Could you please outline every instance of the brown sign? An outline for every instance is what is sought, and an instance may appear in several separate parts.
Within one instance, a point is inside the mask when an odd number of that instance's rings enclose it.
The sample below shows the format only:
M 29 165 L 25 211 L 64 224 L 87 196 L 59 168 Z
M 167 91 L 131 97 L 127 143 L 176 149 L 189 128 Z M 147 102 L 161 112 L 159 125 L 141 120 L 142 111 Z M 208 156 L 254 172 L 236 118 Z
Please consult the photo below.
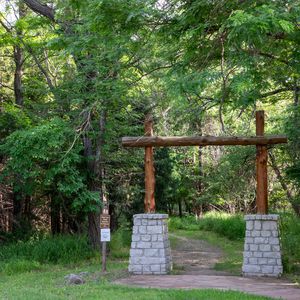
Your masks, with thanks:
M 110 228 L 110 215 L 106 214 L 101 214 L 100 219 L 100 228 Z

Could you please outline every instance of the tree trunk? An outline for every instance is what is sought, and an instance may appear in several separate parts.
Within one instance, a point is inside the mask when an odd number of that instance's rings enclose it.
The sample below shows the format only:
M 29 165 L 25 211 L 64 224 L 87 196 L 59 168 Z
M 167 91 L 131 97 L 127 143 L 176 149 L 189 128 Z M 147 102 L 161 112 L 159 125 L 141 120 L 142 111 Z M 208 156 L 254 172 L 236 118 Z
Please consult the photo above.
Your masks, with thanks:
M 55 235 L 61 233 L 61 227 L 60 212 L 61 208 L 59 202 L 57 198 L 52 196 L 51 199 L 50 206 L 51 210 L 50 214 L 51 220 L 51 231 L 52 235 Z
M 22 107 L 23 106 L 23 102 L 22 81 L 22 76 L 23 70 L 22 72 L 23 56 L 23 49 L 19 46 L 18 45 L 14 47 L 14 54 L 15 68 L 14 81 L 14 85 L 15 103 L 18 105 Z
M 18 191 L 14 191 L 13 194 L 13 232 L 20 230 L 22 223 L 22 206 L 23 208 L 22 194 Z
M 300 105 L 299 104 L 300 88 L 297 83 L 298 83 L 296 79 L 295 81 L 294 94 L 294 105 L 296 106 Z
M 19 45 L 21 45 L 20 41 L 23 37 L 23 33 L 21 29 L 17 28 L 16 30 L 17 36 L 20 39 L 16 42 L 18 42 L 16 46 L 14 46 L 14 56 L 15 68 L 14 81 L 14 85 L 15 103 L 20 106 L 23 106 L 23 89 L 22 85 L 23 65 L 24 59 L 23 48 Z M 23 1 L 19 1 L 18 6 L 19 20 L 23 18 L 26 14 L 26 12 Z
M 99 192 L 101 202 L 106 197 L 105 176 L 105 171 L 103 155 L 104 137 L 105 128 L 106 122 L 106 113 L 104 110 L 101 114 L 99 122 L 99 134 L 97 140 L 96 150 L 93 160 L 93 155 L 94 153 L 92 145 L 92 140 L 88 137 L 87 133 L 83 140 L 84 144 L 84 154 L 87 160 L 87 168 L 90 174 L 89 185 L 90 190 Z M 94 249 L 100 249 L 101 245 L 100 240 L 100 206 L 97 211 L 89 212 L 88 215 L 88 234 L 90 243 Z
M 179 215 L 179 216 L 181 219 L 183 215 L 182 212 L 182 203 L 180 198 L 178 201 Z

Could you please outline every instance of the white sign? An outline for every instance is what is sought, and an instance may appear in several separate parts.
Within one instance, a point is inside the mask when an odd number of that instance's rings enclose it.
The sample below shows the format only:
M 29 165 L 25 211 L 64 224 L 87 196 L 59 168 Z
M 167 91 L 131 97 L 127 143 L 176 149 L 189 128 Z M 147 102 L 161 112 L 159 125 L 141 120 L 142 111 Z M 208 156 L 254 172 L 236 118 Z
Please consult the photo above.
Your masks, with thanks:
M 101 242 L 109 242 L 110 240 L 110 229 L 108 228 L 102 228 L 101 231 Z

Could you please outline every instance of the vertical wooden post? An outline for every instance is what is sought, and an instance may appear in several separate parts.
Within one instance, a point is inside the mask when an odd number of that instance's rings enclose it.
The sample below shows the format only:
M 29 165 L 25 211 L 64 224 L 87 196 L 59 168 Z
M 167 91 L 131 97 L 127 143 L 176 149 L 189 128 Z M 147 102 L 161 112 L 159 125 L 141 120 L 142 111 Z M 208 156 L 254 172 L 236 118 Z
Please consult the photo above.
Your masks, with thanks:
M 145 147 L 145 192 L 144 205 L 144 209 L 146 213 L 154 213 L 155 211 L 155 200 L 154 196 L 155 188 L 154 162 L 153 155 L 153 147 Z M 153 134 L 153 119 L 151 115 L 147 114 L 145 118 L 144 128 L 145 132 L 145 136 L 152 136 Z
M 257 151 L 256 156 L 256 179 L 257 183 L 256 194 L 256 198 L 257 214 L 267 214 L 268 210 L 268 201 L 267 168 L 267 163 L 268 155 L 267 146 L 263 146 L 257 145 L 256 147 Z M 264 111 L 256 111 L 256 136 L 264 136 Z
M 102 272 L 106 272 L 107 258 L 107 243 L 106 241 L 102 241 Z M 105 193 L 105 188 L 103 184 L 102 183 L 102 188 L 103 206 L 102 213 L 101 217 L 100 218 L 102 217 L 102 215 L 109 215 L 109 208 L 107 199 Z M 101 228 L 100 231 L 101 233 Z M 99 220 L 101 221 L 101 219 Z M 102 177 L 103 179 L 103 176 Z
M 102 272 L 106 272 L 106 251 L 107 253 L 106 248 L 107 244 L 106 243 L 108 242 L 102 242 Z

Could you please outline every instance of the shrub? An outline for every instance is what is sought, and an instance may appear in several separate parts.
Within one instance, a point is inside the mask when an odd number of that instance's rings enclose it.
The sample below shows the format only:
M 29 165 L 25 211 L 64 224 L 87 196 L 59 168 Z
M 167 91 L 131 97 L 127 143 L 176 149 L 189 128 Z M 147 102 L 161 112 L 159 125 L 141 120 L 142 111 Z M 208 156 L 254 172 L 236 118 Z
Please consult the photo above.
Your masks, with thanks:
M 206 214 L 203 218 L 196 220 L 196 218 L 191 216 L 186 217 L 182 218 L 175 217 L 171 218 L 169 222 L 169 226 L 170 230 L 182 229 L 187 230 L 202 230 L 211 231 L 215 232 L 232 240 L 243 239 L 245 234 L 245 222 L 242 215 L 233 215 L 222 213 L 211 212 Z
M 131 241 L 131 231 L 127 230 L 121 228 L 121 229 L 118 230 L 113 234 L 112 239 L 109 245 L 110 249 L 110 255 L 114 258 L 128 258 L 129 256 L 129 252 Z
M 94 252 L 88 244 L 86 237 L 80 236 L 60 235 L 62 236 L 46 237 L 39 239 L 35 239 L 33 238 L 27 241 L 21 241 L 0 247 L 0 261 L 20 260 L 25 260 L 41 263 L 61 263 L 66 264 L 75 262 L 90 258 L 94 256 Z
M 281 232 L 281 238 L 283 258 L 283 265 L 286 272 L 296 272 L 300 273 L 300 218 L 292 214 L 281 214 L 281 227 L 280 225 Z

